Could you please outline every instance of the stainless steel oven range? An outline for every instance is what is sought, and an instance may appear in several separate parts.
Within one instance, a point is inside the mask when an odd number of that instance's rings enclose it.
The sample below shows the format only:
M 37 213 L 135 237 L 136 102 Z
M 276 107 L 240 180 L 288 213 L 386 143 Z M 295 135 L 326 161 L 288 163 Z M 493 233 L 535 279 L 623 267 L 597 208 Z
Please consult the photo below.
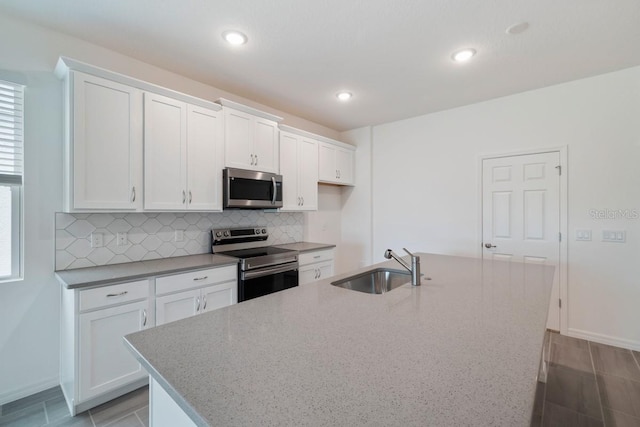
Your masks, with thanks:
M 261 242 L 267 241 L 268 235 L 267 229 L 259 227 L 247 228 L 217 229 L 212 230 L 212 252 L 239 258 L 238 275 L 238 302 L 244 301 L 293 287 L 298 286 L 298 251 L 284 249 L 271 246 L 259 246 Z M 226 244 L 230 250 L 224 249 Z

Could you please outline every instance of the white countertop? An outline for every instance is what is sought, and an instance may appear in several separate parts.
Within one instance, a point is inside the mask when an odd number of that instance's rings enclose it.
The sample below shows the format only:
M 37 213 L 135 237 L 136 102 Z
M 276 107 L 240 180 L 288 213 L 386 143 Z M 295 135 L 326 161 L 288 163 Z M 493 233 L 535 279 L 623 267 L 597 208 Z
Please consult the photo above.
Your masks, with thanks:
M 150 373 L 197 425 L 350 425 L 446 426 L 472 425 L 529 426 L 553 277 L 553 267 L 476 260 L 467 258 L 421 254 L 424 278 L 422 287 L 406 285 L 377 296 L 335 287 L 329 283 L 344 275 L 302 286 L 126 336 L 127 345 Z M 394 260 L 379 264 L 399 268 Z

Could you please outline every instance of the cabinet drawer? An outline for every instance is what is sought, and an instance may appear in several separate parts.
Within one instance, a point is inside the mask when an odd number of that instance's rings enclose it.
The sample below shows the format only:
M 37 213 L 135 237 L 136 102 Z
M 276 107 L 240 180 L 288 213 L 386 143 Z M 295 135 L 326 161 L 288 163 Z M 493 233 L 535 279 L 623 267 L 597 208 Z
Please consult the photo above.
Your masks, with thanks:
M 142 281 L 130 282 L 87 290 L 80 291 L 79 306 L 80 304 L 80 311 L 83 311 L 110 306 L 147 298 L 149 294 L 149 280 L 140 280 Z
M 303 253 L 299 254 L 299 265 L 302 266 L 310 264 L 324 261 L 333 260 L 334 256 L 334 252 L 332 248 L 331 249 L 325 250 Z
M 156 279 L 156 295 L 160 295 L 180 291 L 186 290 L 208 285 L 229 281 L 235 281 L 237 277 L 237 267 L 234 265 L 230 266 L 196 271 L 168 276 L 160 277 Z

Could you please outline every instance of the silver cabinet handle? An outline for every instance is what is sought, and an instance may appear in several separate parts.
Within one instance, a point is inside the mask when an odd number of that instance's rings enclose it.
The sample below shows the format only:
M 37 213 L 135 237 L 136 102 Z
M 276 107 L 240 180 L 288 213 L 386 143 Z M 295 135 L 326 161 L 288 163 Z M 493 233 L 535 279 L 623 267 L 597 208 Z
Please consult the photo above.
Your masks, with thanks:
M 492 248 L 494 248 L 497 246 L 490 244 L 492 243 L 487 243 L 483 246 L 486 246 L 484 247 L 488 249 Z
M 116 297 L 125 295 L 129 292 L 127 291 L 122 291 L 124 292 L 116 293 L 111 293 L 106 295 L 106 297 Z
M 255 164 L 257 167 L 258 163 L 258 155 L 255 155 Z
M 136 198 L 136 194 L 135 187 L 134 185 L 132 188 L 132 200 L 130 201 L 135 202 Z
M 338 178 L 342 177 L 341 176 L 341 172 L 342 171 L 338 170 Z
M 185 204 L 186 200 L 186 193 L 183 189 L 182 194 L 182 203 Z
M 192 202 L 192 193 L 190 189 L 189 191 L 189 204 L 193 203 Z
M 251 165 L 254 165 L 254 155 L 252 154 L 250 154 L 251 160 Z
M 207 295 L 203 296 L 203 311 L 206 310 L 207 304 L 206 296 Z
M 301 197 L 302 201 L 302 206 L 304 206 L 304 199 L 305 198 Z
M 338 170 L 336 170 L 336 178 L 338 178 Z
M 317 259 L 321 258 L 321 255 L 317 255 L 312 258 Z
M 143 309 L 143 325 L 142 325 L 143 327 L 146 326 L 147 322 L 147 313 L 146 309 Z
M 318 268 L 318 278 L 321 278 L 321 273 L 322 273 L 320 268 L 319 270 Z
M 208 276 L 205 276 L 201 277 L 195 278 L 192 280 L 196 281 L 199 281 L 204 280 L 208 278 Z
M 198 297 L 196 302 L 197 302 L 196 312 L 198 312 L 200 309 L 200 298 Z

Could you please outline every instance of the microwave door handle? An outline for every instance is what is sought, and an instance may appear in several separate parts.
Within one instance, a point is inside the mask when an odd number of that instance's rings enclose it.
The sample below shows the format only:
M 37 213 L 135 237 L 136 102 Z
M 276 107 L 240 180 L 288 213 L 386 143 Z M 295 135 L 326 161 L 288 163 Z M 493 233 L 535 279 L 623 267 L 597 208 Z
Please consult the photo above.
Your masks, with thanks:
M 273 190 L 273 194 L 272 198 L 271 203 L 274 204 L 276 203 L 277 193 L 277 187 L 275 177 L 272 176 L 271 178 Z

